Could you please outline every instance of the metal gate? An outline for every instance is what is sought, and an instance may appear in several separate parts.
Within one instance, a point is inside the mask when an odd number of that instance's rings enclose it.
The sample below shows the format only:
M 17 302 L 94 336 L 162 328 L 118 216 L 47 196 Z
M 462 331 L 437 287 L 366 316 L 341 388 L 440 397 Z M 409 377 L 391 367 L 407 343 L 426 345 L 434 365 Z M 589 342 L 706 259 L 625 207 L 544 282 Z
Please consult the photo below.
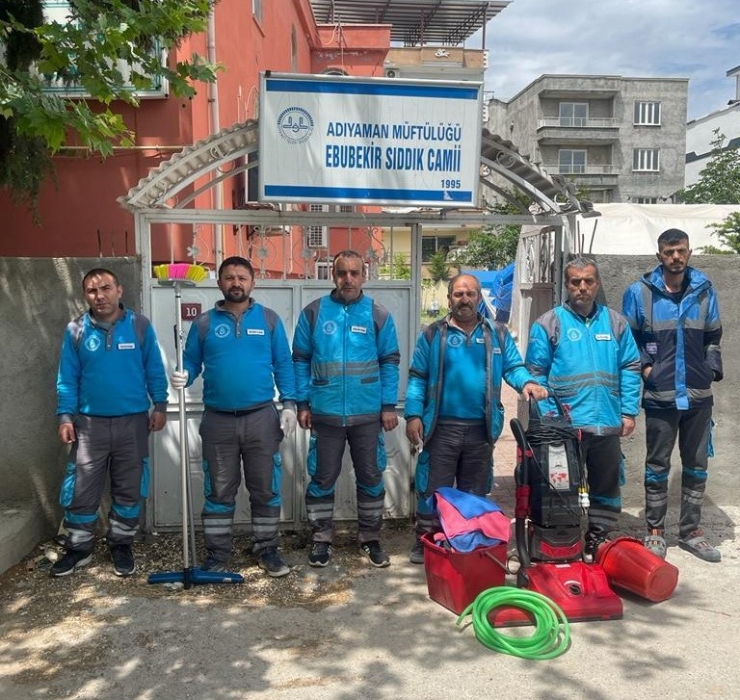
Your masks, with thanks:
M 244 226 L 287 231 L 294 227 L 374 227 L 377 231 L 403 227 L 411 229 L 411 281 L 372 281 L 365 284 L 366 292 L 389 308 L 398 327 L 401 350 L 400 412 L 403 408 L 408 365 L 419 330 L 421 271 L 421 239 L 423 226 L 444 223 L 481 227 L 498 224 L 522 224 L 557 233 L 555 245 L 549 251 L 555 272 L 560 269 L 561 256 L 568 251 L 576 214 L 589 208 L 589 203 L 578 202 L 568 184 L 535 166 L 510 143 L 484 130 L 481 137 L 480 182 L 484 194 L 478 211 L 459 211 L 451 209 L 360 212 L 245 209 L 195 209 L 197 197 L 258 166 L 258 122 L 252 120 L 223 130 L 187 148 L 159 166 L 119 201 L 134 214 L 137 245 L 142 257 L 143 277 L 142 308 L 152 319 L 162 344 L 169 369 L 175 365 L 173 291 L 158 286 L 151 277 L 151 233 L 176 223 L 209 226 L 219 230 Z M 181 522 L 178 417 L 173 405 L 166 430 L 153 438 L 152 461 L 153 480 L 152 507 L 147 510 L 148 526 L 158 528 L 176 527 Z M 265 279 L 260 260 L 255 260 L 256 284 L 253 296 L 281 314 L 290 338 L 300 310 L 311 300 L 330 291 L 331 281 L 316 280 Z M 412 509 L 410 452 L 402 424 L 388 437 L 389 465 L 386 475 L 386 516 L 407 517 Z M 284 442 L 281 448 L 284 468 L 282 523 L 294 526 L 304 520 L 303 499 L 307 437 L 300 429 L 294 440 Z M 202 407 L 199 381 L 188 393 L 187 407 L 191 470 L 196 511 L 202 502 L 202 474 L 198 425 Z M 498 215 L 487 203 L 487 195 L 495 193 L 515 204 L 505 188 L 520 188 L 535 204 L 515 215 Z M 353 471 L 344 469 L 338 485 L 336 512 L 338 519 L 356 518 Z M 183 292 L 184 302 L 200 303 L 203 311 L 221 297 L 214 280 Z M 243 490 L 238 495 L 237 523 L 249 523 L 249 505 Z M 515 316 L 520 338 L 525 337 L 529 324 L 529 304 Z M 560 291 L 556 273 L 544 282 L 550 298 Z M 218 236 L 213 243 L 217 265 L 223 248 Z M 513 297 L 520 293 L 518 282 Z

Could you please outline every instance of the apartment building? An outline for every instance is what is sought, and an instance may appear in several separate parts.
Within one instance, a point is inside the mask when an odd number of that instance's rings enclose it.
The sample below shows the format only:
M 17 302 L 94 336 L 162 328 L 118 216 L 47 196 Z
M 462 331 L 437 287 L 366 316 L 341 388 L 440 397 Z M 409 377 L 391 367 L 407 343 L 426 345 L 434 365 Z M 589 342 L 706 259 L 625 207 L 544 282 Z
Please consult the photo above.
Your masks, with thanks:
M 688 78 L 639 78 L 614 76 L 560 75 L 542 75 L 507 102 L 494 99 L 489 102 L 489 131 L 513 142 L 519 150 L 552 175 L 558 174 L 571 181 L 580 195 L 597 203 L 619 202 L 656 203 L 669 201 L 684 184 Z
M 686 147 L 685 186 L 689 187 L 697 182 L 701 172 L 706 166 L 711 157 L 714 142 L 717 136 L 724 136 L 723 150 L 740 148 L 740 65 L 727 71 L 726 76 L 735 80 L 735 94 L 724 107 L 692 120 L 687 123 Z

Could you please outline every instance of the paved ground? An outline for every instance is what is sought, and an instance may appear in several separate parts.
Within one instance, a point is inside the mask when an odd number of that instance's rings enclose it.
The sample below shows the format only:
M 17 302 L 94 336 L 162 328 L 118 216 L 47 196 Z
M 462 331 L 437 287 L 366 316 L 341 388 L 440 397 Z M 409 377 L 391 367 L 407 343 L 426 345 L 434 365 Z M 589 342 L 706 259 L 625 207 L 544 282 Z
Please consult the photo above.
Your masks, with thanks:
M 286 556 L 296 568 L 288 579 L 267 580 L 249 562 L 240 562 L 249 578 L 242 587 L 208 586 L 178 592 L 146 585 L 145 573 L 125 582 L 115 579 L 105 562 L 63 580 L 49 580 L 42 571 L 16 567 L 0 578 L 0 699 L 5 700 L 53 699 L 160 700 L 235 700 L 260 696 L 274 700 L 418 700 L 500 698 L 546 700 L 740 699 L 740 681 L 735 660 L 740 637 L 740 563 L 739 508 L 732 492 L 723 492 L 721 479 L 714 480 L 704 518 L 723 554 L 722 564 L 708 565 L 671 545 L 667 559 L 680 568 L 680 581 L 672 599 L 659 604 L 625 596 L 623 620 L 572 624 L 569 651 L 552 661 L 526 661 L 490 651 L 477 642 L 470 628 L 457 629 L 455 616 L 428 598 L 424 570 L 407 562 L 406 554 L 413 538 L 405 528 L 388 533 L 393 565 L 385 570 L 370 569 L 353 551 L 341 551 L 334 566 L 316 571 L 305 565 L 305 549 L 286 548 Z M 503 438 L 498 450 L 497 498 L 508 513 L 512 513 L 511 438 Z M 620 522 L 625 531 L 639 533 L 642 524 L 639 507 L 627 507 Z M 292 603 L 280 591 L 297 591 Z

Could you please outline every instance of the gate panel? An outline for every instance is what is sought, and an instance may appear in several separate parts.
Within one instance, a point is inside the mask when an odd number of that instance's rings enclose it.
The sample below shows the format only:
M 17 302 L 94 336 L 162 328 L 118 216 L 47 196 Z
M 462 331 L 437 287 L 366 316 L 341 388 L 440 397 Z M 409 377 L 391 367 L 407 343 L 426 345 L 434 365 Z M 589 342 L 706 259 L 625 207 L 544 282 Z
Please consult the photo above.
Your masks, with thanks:
M 179 463 L 179 417 L 176 393 L 171 388 L 167 424 L 164 430 L 154 435 L 151 462 L 153 478 L 152 507 L 147 510 L 150 527 L 165 530 L 179 527 L 182 519 L 181 496 L 181 471 Z M 305 465 L 309 434 L 299 428 L 292 440 L 284 440 L 280 448 L 283 464 L 281 525 L 297 527 L 305 520 L 304 494 L 306 483 Z M 256 300 L 275 310 L 283 321 L 290 341 L 300 310 L 309 302 L 328 293 L 332 286 L 307 284 L 305 280 L 258 281 L 252 295 Z M 388 464 L 385 476 L 386 492 L 386 516 L 395 518 L 408 517 L 411 506 L 410 482 L 411 461 L 403 420 L 391 436 L 386 434 Z M 416 338 L 411 338 L 411 287 L 407 282 L 394 287 L 365 285 L 367 293 L 388 308 L 393 315 L 398 331 L 401 357 L 399 398 L 404 399 L 409 359 Z M 203 502 L 202 450 L 198 429 L 202 412 L 202 382 L 200 377 L 185 391 L 193 507 L 197 521 Z M 152 279 L 150 291 L 150 316 L 160 342 L 168 375 L 176 364 L 175 335 L 175 294 L 172 288 L 160 286 Z M 337 484 L 336 515 L 337 520 L 356 520 L 355 481 L 347 449 L 342 474 Z M 197 286 L 182 289 L 182 300 L 186 316 L 199 304 L 199 313 L 210 309 L 222 296 L 214 280 L 207 280 Z M 248 527 L 250 520 L 248 493 L 242 484 L 237 495 L 236 525 Z M 186 338 L 193 318 L 183 318 L 183 330 Z

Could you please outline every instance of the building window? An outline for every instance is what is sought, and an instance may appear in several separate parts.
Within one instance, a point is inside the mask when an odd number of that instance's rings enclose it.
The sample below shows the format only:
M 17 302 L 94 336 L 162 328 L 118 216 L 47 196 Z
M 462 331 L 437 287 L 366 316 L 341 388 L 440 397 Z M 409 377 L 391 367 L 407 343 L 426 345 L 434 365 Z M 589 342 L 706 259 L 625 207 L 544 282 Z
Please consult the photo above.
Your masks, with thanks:
M 305 243 L 307 248 L 327 248 L 327 229 L 325 226 L 317 225 L 311 225 L 304 228 L 305 236 Z M 321 212 L 325 211 L 323 205 L 317 204 L 312 204 L 308 207 L 310 212 Z
M 634 198 L 634 202 L 638 204 L 658 204 L 658 197 L 650 197 L 638 196 Z
M 455 242 L 455 236 L 422 236 L 422 262 L 429 262 L 434 254 L 440 250 L 447 254 Z
M 559 114 L 560 126 L 569 127 L 586 127 L 588 119 L 588 103 L 560 103 L 559 108 Z
M 330 280 L 332 277 L 332 262 L 325 260 L 318 260 L 315 264 L 315 279 L 324 280 Z
M 561 149 L 559 152 L 559 174 L 583 174 L 586 170 L 586 150 Z
M 661 102 L 635 102 L 634 107 L 634 125 L 647 125 L 660 126 L 661 122 Z
M 337 205 L 336 207 L 336 211 L 342 213 L 353 213 L 355 210 L 354 205 Z
M 659 159 L 660 149 L 633 149 L 633 171 L 652 172 L 658 172 L 660 169 Z
M 263 17 L 262 0 L 252 0 L 252 8 L 253 16 L 258 22 L 262 23 Z

